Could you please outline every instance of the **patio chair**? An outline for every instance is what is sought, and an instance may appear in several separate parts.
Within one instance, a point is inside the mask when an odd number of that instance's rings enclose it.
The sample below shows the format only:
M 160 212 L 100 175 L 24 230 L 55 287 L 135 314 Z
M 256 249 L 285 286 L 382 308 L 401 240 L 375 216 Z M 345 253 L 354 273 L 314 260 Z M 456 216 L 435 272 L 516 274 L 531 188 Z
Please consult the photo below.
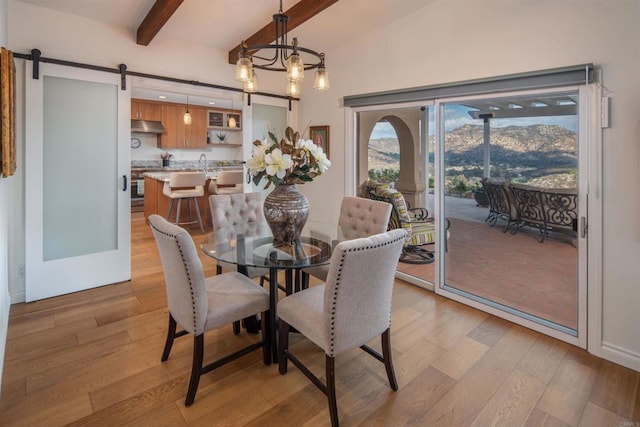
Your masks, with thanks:
M 516 231 L 519 220 L 518 208 L 516 208 L 508 181 L 503 179 L 483 178 L 481 184 L 485 190 L 489 199 L 489 214 L 485 220 L 493 227 L 499 218 L 508 221 L 503 231 L 504 232 L 508 231 L 512 225 L 516 224 Z
M 513 184 L 511 189 L 514 199 L 514 204 L 519 213 L 519 222 L 514 231 L 514 234 L 521 228 L 526 225 L 533 226 L 539 229 L 541 235 L 540 242 L 543 242 L 546 234 L 546 227 L 545 214 L 539 189 L 530 186 Z
M 434 261 L 434 252 L 425 248 L 426 245 L 434 244 L 436 236 L 435 223 L 428 215 L 428 210 L 424 208 L 409 208 L 401 192 L 386 185 L 370 179 L 362 185 L 361 190 L 363 196 L 376 200 L 384 201 L 391 204 L 392 208 L 388 229 L 404 229 L 407 233 L 403 250 L 399 262 L 414 264 L 426 264 Z M 447 219 L 447 238 L 449 233 L 450 223 Z

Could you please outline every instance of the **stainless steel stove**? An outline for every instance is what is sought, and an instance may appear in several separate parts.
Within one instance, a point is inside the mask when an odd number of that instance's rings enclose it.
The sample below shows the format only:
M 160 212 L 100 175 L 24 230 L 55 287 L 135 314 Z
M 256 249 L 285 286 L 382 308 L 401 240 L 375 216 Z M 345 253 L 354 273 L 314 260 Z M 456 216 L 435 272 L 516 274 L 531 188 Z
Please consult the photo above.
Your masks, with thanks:
M 131 212 L 144 212 L 144 173 L 164 170 L 160 168 L 131 168 Z

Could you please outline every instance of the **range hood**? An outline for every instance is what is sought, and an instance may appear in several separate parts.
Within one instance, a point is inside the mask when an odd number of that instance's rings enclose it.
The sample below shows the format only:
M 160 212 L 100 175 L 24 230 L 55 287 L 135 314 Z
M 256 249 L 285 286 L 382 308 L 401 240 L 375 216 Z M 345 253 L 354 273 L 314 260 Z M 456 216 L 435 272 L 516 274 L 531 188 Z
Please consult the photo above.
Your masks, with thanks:
M 161 134 L 165 132 L 165 128 L 163 127 L 162 123 L 158 121 L 140 120 L 135 120 L 131 119 L 131 133 L 144 133 Z

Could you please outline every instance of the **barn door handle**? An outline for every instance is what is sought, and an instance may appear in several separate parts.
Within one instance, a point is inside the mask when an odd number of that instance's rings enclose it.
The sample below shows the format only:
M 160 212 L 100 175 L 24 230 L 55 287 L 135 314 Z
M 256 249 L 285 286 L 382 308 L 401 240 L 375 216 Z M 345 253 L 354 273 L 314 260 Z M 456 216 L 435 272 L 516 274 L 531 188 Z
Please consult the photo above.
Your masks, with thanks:
M 127 191 L 127 176 L 125 175 L 123 175 L 123 187 L 122 191 Z

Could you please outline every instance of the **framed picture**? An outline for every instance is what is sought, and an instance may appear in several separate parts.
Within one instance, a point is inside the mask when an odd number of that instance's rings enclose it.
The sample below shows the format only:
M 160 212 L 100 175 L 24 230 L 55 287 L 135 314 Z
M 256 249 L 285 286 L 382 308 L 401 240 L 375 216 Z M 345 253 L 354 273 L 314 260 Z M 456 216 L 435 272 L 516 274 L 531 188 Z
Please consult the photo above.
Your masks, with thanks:
M 310 139 L 317 145 L 321 146 L 328 159 L 329 157 L 329 125 L 325 126 L 310 126 Z

